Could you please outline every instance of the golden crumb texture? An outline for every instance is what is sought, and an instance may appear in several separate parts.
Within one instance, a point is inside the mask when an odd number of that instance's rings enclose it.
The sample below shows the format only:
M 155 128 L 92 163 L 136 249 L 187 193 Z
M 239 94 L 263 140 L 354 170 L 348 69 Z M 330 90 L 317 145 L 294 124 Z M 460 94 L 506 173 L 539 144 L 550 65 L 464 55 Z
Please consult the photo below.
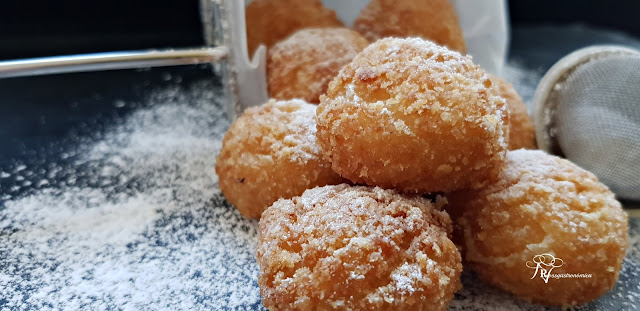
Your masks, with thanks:
M 387 37 L 420 37 L 463 53 L 467 53 L 462 29 L 459 24 L 455 9 L 449 0 L 432 0 L 426 1 L 404 0 L 372 0 L 361 12 L 354 24 L 354 29 L 362 34 L 366 38 L 371 41 Z
M 247 40 L 249 55 L 253 54 L 260 44 L 264 44 L 268 48 L 299 30 L 312 27 L 339 27 L 344 26 L 337 16 L 335 11 L 326 8 L 320 0 L 254 0 L 245 8 L 245 15 L 247 35 Z
M 324 94 L 330 81 L 336 76 L 341 68 L 352 60 L 355 55 L 366 47 L 370 43 L 357 33 L 346 28 L 311 28 L 301 30 L 284 40 L 275 44 L 268 52 L 267 67 L 267 79 L 270 96 L 279 99 L 288 99 L 299 98 L 318 105 L 320 95 Z
M 491 76 L 494 85 L 496 86 L 498 94 L 503 97 L 506 101 L 509 112 L 509 150 L 526 149 L 537 149 L 534 125 L 527 112 L 527 107 L 524 103 L 521 97 L 510 83 L 499 77 L 495 76 Z
M 392 190 L 342 184 L 315 188 L 306 191 L 302 196 L 276 202 L 266 210 L 260 221 L 257 259 L 260 269 L 258 281 L 265 306 L 270 310 L 446 310 L 460 284 L 461 262 L 459 251 L 450 239 L 451 223 L 449 216 L 441 209 L 446 200 L 439 196 L 433 201 L 417 196 L 404 196 Z
M 581 304 L 594 300 L 612 288 L 618 278 L 629 241 L 628 232 L 628 217 L 614 197 L 613 193 L 592 174 L 563 159 L 549 155 L 541 151 L 521 149 L 509 152 L 499 182 L 479 191 L 453 193 L 448 195 L 450 204 L 446 209 L 451 213 L 454 224 L 454 238 L 462 247 L 466 263 L 484 280 L 523 299 L 547 305 L 568 307 Z M 546 268 L 550 276 L 545 283 L 540 268 Z
M 239 210 L 245 217 L 258 219 L 264 210 L 280 198 L 290 198 L 303 193 L 306 189 L 324 185 L 341 183 L 342 179 L 331 170 L 330 163 L 323 159 L 320 149 L 316 142 L 315 112 L 317 106 L 298 100 L 281 101 L 271 100 L 264 105 L 247 109 L 230 127 L 223 140 L 223 145 L 216 162 L 216 171 L 218 175 L 220 187 L 227 200 Z
M 326 96 L 322 96 L 317 113 L 318 142 L 337 173 L 354 182 L 411 192 L 436 192 L 482 187 L 496 178 L 506 152 L 508 136 L 508 113 L 504 99 L 496 94 L 490 78 L 481 68 L 473 64 L 470 57 L 418 38 L 403 39 L 387 38 L 371 44 L 354 58 L 329 85 Z

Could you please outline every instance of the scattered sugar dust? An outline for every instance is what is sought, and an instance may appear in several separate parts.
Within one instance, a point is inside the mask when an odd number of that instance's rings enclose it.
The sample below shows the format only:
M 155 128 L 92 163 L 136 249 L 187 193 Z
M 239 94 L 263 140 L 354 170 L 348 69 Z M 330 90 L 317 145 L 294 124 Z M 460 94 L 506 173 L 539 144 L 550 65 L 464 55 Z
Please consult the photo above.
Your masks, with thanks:
M 149 107 L 134 112 L 108 132 L 102 140 L 68 152 L 77 155 L 69 166 L 61 165 L 52 171 L 65 181 L 1 203 L 0 212 L 0 309 L 20 310 L 31 309 L 209 309 L 218 310 L 238 308 L 245 309 L 260 306 L 254 250 L 257 236 L 257 222 L 243 219 L 221 196 L 214 169 L 215 159 L 228 124 L 213 85 L 205 83 L 186 91 L 176 87 L 151 95 Z

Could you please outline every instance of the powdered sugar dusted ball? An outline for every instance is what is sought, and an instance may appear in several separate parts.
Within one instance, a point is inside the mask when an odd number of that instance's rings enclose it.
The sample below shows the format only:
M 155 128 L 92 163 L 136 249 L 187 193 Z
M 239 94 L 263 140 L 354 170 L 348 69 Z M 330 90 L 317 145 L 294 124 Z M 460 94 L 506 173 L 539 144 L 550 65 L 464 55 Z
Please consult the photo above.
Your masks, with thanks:
M 355 182 L 412 192 L 450 191 L 467 188 L 479 188 L 496 178 L 506 152 L 508 120 L 505 99 L 496 95 L 489 76 L 479 67 L 472 63 L 471 58 L 424 40 L 416 38 L 406 39 L 386 38 L 370 45 L 355 57 L 330 84 L 326 96 L 321 96 L 321 103 L 317 111 L 318 142 L 337 173 Z
M 261 217 L 257 256 L 260 272 L 258 280 L 264 305 L 271 310 L 446 310 L 454 292 L 460 287 L 461 259 L 458 250 L 450 239 L 451 223 L 448 215 L 440 209 L 446 201 L 441 196 L 434 202 L 418 196 L 403 196 L 394 191 L 360 186 L 353 187 L 344 185 L 319 187 L 306 191 L 302 196 L 275 202 Z
M 462 53 L 466 52 L 464 37 L 453 6 L 449 0 L 430 0 L 426 1 L 404 0 L 372 0 L 361 12 L 354 24 L 354 29 L 371 41 L 386 37 L 420 37 L 448 47 Z
M 326 8 L 320 0 L 254 0 L 246 7 L 245 14 L 247 33 L 247 40 L 249 55 L 253 54 L 260 44 L 264 44 L 268 48 L 299 30 L 312 27 L 340 27 L 344 25 L 338 18 L 335 11 Z
M 315 116 L 316 106 L 300 100 L 279 101 L 272 100 L 261 106 L 248 109 L 233 123 L 224 138 L 222 148 L 216 163 L 216 169 L 219 179 L 220 188 L 229 202 L 233 205 L 246 217 L 257 219 L 267 207 L 280 198 L 288 198 L 302 194 L 305 190 L 316 186 L 341 183 L 342 179 L 332 171 L 329 163 L 322 158 L 320 149 L 316 142 Z
M 454 222 L 454 238 L 463 247 L 466 263 L 484 280 L 523 299 L 549 305 L 568 306 L 581 304 L 595 299 L 612 288 L 618 278 L 624 256 L 628 247 L 628 217 L 607 187 L 600 183 L 594 175 L 563 159 L 538 151 L 522 149 L 508 152 L 505 167 L 498 182 L 480 191 L 459 192 L 448 195 L 450 204 L 447 208 Z
M 527 112 L 527 107 L 520 96 L 511 84 L 499 77 L 495 76 L 490 76 L 497 89 L 498 94 L 504 98 L 505 98 L 509 112 L 509 150 L 526 149 L 537 149 L 534 125 Z
M 300 98 L 312 103 L 319 103 L 319 96 L 325 93 L 328 84 L 338 73 L 341 68 L 352 60 L 355 55 L 367 46 L 369 42 L 357 33 L 345 28 L 317 28 L 300 30 L 285 40 L 276 44 L 268 51 L 267 74 L 269 92 L 272 97 L 280 99 Z

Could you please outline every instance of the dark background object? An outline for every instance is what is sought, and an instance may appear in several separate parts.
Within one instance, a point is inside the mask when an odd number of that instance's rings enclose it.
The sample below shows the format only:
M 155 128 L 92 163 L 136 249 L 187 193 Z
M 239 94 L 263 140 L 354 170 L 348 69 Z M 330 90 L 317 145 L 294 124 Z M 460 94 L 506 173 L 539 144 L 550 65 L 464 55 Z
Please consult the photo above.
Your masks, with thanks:
M 540 25 L 551 24 L 560 26 L 570 24 L 587 24 L 593 27 L 604 28 L 621 31 L 635 36 L 640 38 L 640 1 L 634 0 L 614 0 L 610 1 L 592 0 L 543 0 L 531 1 L 509 0 L 509 11 L 512 25 L 516 27 L 521 26 Z
M 62 1 L 31 1 L 10 0 L 0 2 L 0 60 L 97 52 L 159 48 L 203 46 L 203 38 L 199 12 L 199 2 L 195 0 L 173 1 L 169 0 L 99 1 L 68 0 Z

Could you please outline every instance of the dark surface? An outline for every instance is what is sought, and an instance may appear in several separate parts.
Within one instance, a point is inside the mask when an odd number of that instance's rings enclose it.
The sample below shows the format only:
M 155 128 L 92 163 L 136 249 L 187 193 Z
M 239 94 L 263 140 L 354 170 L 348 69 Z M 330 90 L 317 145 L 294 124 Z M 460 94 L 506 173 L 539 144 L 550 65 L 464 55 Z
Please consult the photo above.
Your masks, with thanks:
M 13 172 L 18 165 L 25 165 L 36 171 L 40 168 L 45 169 L 49 161 L 60 161 L 70 157 L 64 151 L 76 149 L 78 143 L 86 144 L 101 138 L 104 132 L 118 123 L 128 114 L 148 103 L 145 99 L 152 91 L 178 84 L 186 87 L 198 81 L 216 79 L 208 65 L 200 65 L 189 66 L 67 74 L 6 79 L 0 79 L 0 172 Z M 0 178 L 0 197 L 5 194 L 19 195 L 12 188 L 23 184 L 25 180 L 15 180 L 11 178 Z M 41 177 L 36 175 L 31 177 L 34 181 Z M 19 191 L 29 191 L 28 187 Z

